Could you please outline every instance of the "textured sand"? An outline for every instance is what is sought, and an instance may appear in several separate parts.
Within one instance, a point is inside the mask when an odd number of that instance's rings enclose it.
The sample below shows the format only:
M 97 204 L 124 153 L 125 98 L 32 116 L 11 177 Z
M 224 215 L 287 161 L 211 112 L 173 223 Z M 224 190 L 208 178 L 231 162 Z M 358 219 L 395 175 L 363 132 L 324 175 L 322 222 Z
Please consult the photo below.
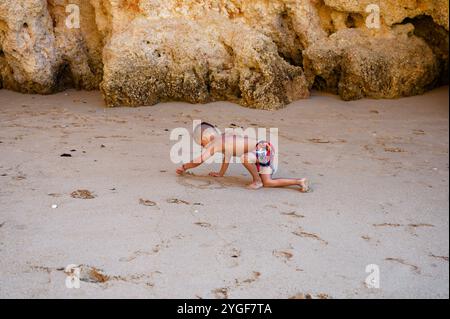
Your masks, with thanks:
M 180 298 L 285 298 L 308 293 L 314 297 L 353 298 L 449 298 L 449 215 L 449 157 L 448 86 L 420 96 L 395 100 L 343 102 L 333 96 L 316 94 L 311 99 L 297 102 L 275 113 L 247 109 L 228 103 L 201 105 L 170 103 L 152 107 L 105 109 L 99 93 L 70 91 L 52 96 L 23 95 L 4 90 L 0 90 L 0 297 L 63 298 L 101 297 Z M 292 189 L 268 189 L 249 191 L 242 187 L 250 180 L 244 169 L 236 164 L 223 179 L 202 177 L 219 165 L 197 169 L 194 176 L 177 177 L 169 157 L 169 130 L 179 126 L 190 128 L 192 118 L 200 118 L 227 128 L 231 123 L 244 126 L 278 127 L 280 131 L 280 168 L 277 176 L 306 176 L 311 179 L 315 192 L 303 195 Z M 66 289 L 63 268 L 69 264 L 83 264 L 101 269 L 109 278 L 103 283 L 81 282 L 81 289 Z M 380 268 L 381 289 L 367 289 L 364 284 L 367 264 L 377 264 Z M 70 194 L 78 189 L 91 191 L 96 197 L 92 199 L 73 199 Z M 139 199 L 154 201 L 156 206 L 143 206 Z M 72 157 L 59 157 L 68 152 Z

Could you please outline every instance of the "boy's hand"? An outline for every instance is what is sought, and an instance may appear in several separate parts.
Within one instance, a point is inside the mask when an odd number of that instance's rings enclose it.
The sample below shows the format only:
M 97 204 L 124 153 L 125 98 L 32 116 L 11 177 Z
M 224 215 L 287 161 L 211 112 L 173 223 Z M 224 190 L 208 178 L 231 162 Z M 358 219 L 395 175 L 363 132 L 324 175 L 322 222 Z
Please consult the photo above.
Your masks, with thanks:
M 186 168 L 185 170 L 184 166 L 180 166 L 180 167 L 176 169 L 176 173 L 179 175 L 181 175 L 186 172 Z
M 210 175 L 208 176 L 217 177 L 223 177 L 224 175 L 218 172 L 212 172 L 208 174 Z

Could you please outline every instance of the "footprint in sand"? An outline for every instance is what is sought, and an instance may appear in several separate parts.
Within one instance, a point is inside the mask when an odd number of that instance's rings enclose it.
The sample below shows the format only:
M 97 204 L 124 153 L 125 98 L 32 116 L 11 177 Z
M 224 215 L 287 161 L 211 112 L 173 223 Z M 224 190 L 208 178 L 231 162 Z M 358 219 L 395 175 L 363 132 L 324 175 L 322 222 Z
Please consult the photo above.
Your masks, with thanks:
M 237 287 L 238 287 L 243 284 L 251 284 L 255 282 L 261 277 L 261 273 L 257 271 L 253 271 L 250 277 L 242 280 L 236 279 L 235 282 Z
M 88 190 L 78 190 L 74 191 L 70 194 L 72 198 L 81 199 L 94 199 L 95 197 L 95 195 L 91 192 Z
M 190 203 L 184 200 L 183 200 L 176 198 L 169 198 L 171 199 L 167 199 L 167 203 L 172 204 L 181 204 L 190 205 Z
M 210 223 L 206 222 L 195 222 L 197 223 L 193 223 L 196 225 L 203 228 L 210 228 L 213 226 Z
M 139 204 L 145 206 L 152 207 L 157 206 L 157 203 L 153 201 L 144 199 L 140 198 L 142 199 L 139 199 Z
M 26 176 L 21 174 L 19 175 L 18 175 L 14 177 L 13 178 L 13 179 L 18 181 L 25 180 L 26 178 Z
M 212 291 L 216 299 L 228 299 L 229 292 L 229 288 L 223 287 L 225 288 L 219 288 Z
M 290 252 L 285 250 L 274 250 L 272 253 L 274 257 L 281 259 L 286 263 L 286 262 L 291 260 L 293 257 L 294 256 L 293 253 Z
M 80 279 L 82 281 L 92 283 L 104 283 L 110 280 L 111 277 L 105 274 L 102 270 L 95 267 L 86 266 L 82 266 L 81 268 Z

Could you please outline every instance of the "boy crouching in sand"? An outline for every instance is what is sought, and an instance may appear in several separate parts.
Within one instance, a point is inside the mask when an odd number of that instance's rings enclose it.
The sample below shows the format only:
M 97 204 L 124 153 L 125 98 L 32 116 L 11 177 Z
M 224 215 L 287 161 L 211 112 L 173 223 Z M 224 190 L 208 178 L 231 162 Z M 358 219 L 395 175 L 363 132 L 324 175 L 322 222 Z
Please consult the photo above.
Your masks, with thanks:
M 215 177 L 223 177 L 227 170 L 232 157 L 240 157 L 242 163 L 252 176 L 253 182 L 247 187 L 251 189 L 258 189 L 262 187 L 276 187 L 299 186 L 301 192 L 308 192 L 309 190 L 307 179 L 274 179 L 272 176 L 275 171 L 274 159 L 275 149 L 269 142 L 263 141 L 257 141 L 251 138 L 232 134 L 220 134 L 213 125 L 203 122 L 194 129 L 194 141 L 204 148 L 200 157 L 189 163 L 183 165 L 176 170 L 177 174 L 181 175 L 188 170 L 199 166 L 217 153 L 222 153 L 224 156 L 222 166 L 219 172 L 213 172 L 208 175 Z

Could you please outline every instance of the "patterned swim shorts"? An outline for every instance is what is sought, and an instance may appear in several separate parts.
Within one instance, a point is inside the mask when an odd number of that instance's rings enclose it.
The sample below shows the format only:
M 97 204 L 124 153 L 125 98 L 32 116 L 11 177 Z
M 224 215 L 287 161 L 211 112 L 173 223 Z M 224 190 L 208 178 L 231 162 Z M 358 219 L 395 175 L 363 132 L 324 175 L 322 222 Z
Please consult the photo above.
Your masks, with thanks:
M 275 149 L 271 143 L 266 141 L 261 141 L 257 143 L 255 152 L 256 158 L 256 163 L 257 169 L 260 174 L 273 174 L 276 170 L 274 163 Z

